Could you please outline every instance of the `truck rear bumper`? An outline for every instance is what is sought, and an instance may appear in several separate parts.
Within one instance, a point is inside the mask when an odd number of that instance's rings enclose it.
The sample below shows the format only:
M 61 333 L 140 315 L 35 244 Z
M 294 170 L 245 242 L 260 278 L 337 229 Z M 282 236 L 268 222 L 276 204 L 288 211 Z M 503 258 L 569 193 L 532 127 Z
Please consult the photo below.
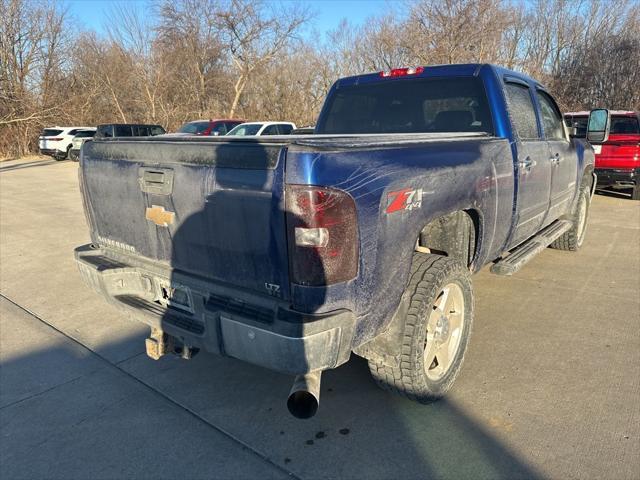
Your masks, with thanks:
M 632 169 L 610 169 L 596 168 L 595 172 L 597 175 L 597 184 L 598 188 L 606 188 L 623 189 L 632 188 L 640 182 L 640 168 Z
M 167 333 L 186 345 L 204 349 L 210 352 L 239 359 L 284 373 L 297 375 L 319 370 L 334 368 L 347 361 L 351 353 L 355 328 L 355 315 L 351 311 L 341 310 L 322 315 L 306 314 L 287 309 L 285 301 L 266 299 L 174 271 L 166 267 L 122 253 L 84 245 L 75 250 L 76 263 L 85 282 L 128 316 Z M 169 290 L 173 293 L 175 300 L 167 298 Z

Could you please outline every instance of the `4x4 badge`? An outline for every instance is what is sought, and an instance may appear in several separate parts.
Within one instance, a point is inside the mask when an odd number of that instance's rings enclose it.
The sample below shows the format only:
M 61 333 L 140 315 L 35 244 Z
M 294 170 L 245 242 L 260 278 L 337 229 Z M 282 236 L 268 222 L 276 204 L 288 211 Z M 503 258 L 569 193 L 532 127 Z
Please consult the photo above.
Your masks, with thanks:
M 175 212 L 167 211 L 163 206 L 152 205 L 152 207 L 146 209 L 145 218 L 160 226 L 166 227 L 173 223 L 175 219 Z

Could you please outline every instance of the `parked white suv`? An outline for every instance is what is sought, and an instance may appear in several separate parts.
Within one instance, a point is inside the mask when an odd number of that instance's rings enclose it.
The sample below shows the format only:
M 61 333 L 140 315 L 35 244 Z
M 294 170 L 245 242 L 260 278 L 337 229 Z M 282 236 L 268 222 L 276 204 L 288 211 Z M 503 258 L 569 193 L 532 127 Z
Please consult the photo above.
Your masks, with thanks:
M 42 132 L 39 138 L 39 147 L 40 153 L 46 155 L 54 157 L 57 160 L 63 160 L 67 158 L 72 145 L 72 138 L 81 130 L 89 129 L 92 127 L 61 127 L 57 126 L 55 127 L 45 128 Z
M 248 122 L 239 125 L 230 130 L 226 135 L 229 136 L 245 136 L 268 135 L 286 135 L 290 134 L 292 130 L 296 128 L 295 123 L 285 122 Z
M 79 159 L 80 151 L 83 145 L 88 141 L 92 140 L 96 133 L 96 128 L 87 129 L 79 130 L 72 140 L 72 146 L 68 153 L 68 158 L 73 161 L 78 161 Z

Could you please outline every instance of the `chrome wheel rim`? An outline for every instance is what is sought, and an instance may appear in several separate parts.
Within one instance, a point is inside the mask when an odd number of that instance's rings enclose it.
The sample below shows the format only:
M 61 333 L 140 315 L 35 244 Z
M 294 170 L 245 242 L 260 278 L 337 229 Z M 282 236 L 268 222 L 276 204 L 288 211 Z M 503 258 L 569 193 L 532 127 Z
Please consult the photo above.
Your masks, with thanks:
M 460 286 L 454 283 L 450 283 L 445 286 L 437 296 L 428 320 L 424 352 L 424 367 L 428 378 L 433 381 L 437 381 L 443 378 L 450 369 L 456 358 L 461 342 L 464 327 L 465 315 L 464 295 Z

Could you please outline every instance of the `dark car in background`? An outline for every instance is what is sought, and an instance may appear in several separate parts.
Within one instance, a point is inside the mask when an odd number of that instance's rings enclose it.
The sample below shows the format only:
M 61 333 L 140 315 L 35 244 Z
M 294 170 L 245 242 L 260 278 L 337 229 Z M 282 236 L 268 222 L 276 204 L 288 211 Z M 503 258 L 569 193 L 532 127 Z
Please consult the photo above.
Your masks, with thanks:
M 206 136 L 213 135 L 215 136 L 220 135 L 224 135 L 235 127 L 245 122 L 245 120 L 235 119 L 213 119 L 209 120 L 200 120 L 184 123 L 176 133 L 194 135 L 202 135 Z
M 619 190 L 629 189 L 633 200 L 640 200 L 640 112 L 630 111 L 611 111 L 611 118 L 610 133 L 608 139 L 601 143 L 592 143 L 595 154 L 595 172 L 597 176 L 597 186 L 602 189 L 609 188 Z M 565 122 L 567 126 L 576 128 L 575 137 L 585 138 L 589 112 L 572 112 L 565 114 Z
M 165 134 L 166 130 L 160 125 L 137 124 L 104 124 L 98 126 L 96 131 L 95 138 L 124 137 L 130 137 L 153 136 Z

